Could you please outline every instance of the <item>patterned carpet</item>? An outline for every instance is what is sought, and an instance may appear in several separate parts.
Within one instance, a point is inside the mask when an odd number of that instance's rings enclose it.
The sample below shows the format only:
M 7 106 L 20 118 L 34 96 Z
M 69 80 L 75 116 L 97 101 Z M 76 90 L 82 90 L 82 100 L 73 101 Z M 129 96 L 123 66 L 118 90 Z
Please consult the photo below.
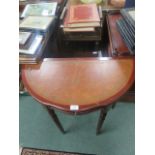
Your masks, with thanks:
M 94 154 L 90 154 L 78 153 L 64 152 L 53 151 L 51 150 L 45 150 L 30 148 L 21 148 L 21 152 L 20 150 L 21 154 L 19 155 L 92 155 Z

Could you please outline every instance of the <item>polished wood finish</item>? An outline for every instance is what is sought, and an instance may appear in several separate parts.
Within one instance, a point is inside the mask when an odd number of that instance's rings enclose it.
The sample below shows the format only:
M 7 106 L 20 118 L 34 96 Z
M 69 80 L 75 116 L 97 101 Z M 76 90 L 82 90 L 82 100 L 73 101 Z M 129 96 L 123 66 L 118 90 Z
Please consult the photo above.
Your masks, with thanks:
M 43 62 L 36 65 L 22 65 L 22 76 L 23 82 L 26 88 L 31 95 L 37 100 L 43 104 L 65 111 L 70 112 L 74 112 L 70 108 L 71 105 L 78 105 L 79 109 L 75 113 L 85 112 L 94 109 L 106 106 L 112 103 L 118 99 L 129 89 L 132 84 L 134 80 L 134 58 L 115 59 L 109 58 L 101 60 L 93 58 L 80 58 L 68 59 L 70 58 L 62 59 L 45 59 Z
M 118 30 L 116 23 L 116 21 L 122 18 L 122 17 L 119 11 L 112 11 L 107 14 L 107 19 L 106 17 L 108 29 L 109 39 L 109 56 L 115 56 L 130 55 L 130 53 L 125 43 Z
M 119 100 L 120 101 L 126 102 L 130 102 L 134 103 L 135 101 L 135 81 L 130 88 Z
M 126 57 L 130 56 L 130 53 L 128 49 L 119 32 L 117 28 L 116 21 L 120 19 L 121 17 L 122 19 L 122 17 L 119 10 L 114 10 L 116 11 L 110 11 L 107 13 L 106 22 L 107 20 L 108 34 L 109 41 L 108 48 L 108 53 L 110 57 L 117 57 L 124 56 Z M 135 85 L 134 82 L 131 88 L 130 88 L 128 92 L 123 95 L 120 99 L 120 101 L 130 102 L 134 102 L 135 100 Z M 133 57 L 134 59 L 134 56 Z

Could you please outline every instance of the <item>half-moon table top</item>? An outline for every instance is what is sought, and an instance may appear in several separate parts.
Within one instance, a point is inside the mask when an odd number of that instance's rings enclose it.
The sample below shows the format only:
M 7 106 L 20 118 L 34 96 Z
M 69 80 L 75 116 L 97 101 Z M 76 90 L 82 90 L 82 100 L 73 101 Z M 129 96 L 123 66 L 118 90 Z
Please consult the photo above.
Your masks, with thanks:
M 111 104 L 123 95 L 130 87 L 134 81 L 134 58 L 73 58 L 46 58 L 41 63 L 33 65 L 22 65 L 22 79 L 25 86 L 28 91 L 31 95 L 33 97 L 42 104 L 50 106 L 54 108 L 68 112 L 76 111 L 76 113 L 80 113 L 90 111 Z

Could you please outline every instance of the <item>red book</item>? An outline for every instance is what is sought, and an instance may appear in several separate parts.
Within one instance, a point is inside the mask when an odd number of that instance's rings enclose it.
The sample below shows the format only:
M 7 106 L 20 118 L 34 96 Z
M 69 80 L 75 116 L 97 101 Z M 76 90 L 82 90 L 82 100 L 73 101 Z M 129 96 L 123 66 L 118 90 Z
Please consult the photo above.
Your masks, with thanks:
M 96 4 L 84 4 L 80 5 L 71 5 L 69 9 L 69 16 L 68 23 L 72 23 L 87 22 L 99 22 L 100 20 L 98 11 L 97 6 Z

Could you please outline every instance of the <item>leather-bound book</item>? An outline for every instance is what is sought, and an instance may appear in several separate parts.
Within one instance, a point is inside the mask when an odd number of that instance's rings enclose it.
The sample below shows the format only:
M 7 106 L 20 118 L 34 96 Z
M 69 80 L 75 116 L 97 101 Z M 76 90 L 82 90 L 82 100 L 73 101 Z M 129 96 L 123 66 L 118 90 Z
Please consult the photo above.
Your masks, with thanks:
M 69 9 L 69 16 L 68 23 L 74 23 L 89 22 L 100 22 L 99 14 L 98 12 L 97 5 L 95 4 L 84 4 L 80 5 L 71 5 Z
M 70 19 L 69 15 L 69 11 L 67 11 L 64 21 L 64 27 L 69 28 L 67 27 L 72 28 L 86 27 L 100 27 L 100 25 L 101 27 L 100 22 L 81 22 L 69 23 L 69 17 Z

